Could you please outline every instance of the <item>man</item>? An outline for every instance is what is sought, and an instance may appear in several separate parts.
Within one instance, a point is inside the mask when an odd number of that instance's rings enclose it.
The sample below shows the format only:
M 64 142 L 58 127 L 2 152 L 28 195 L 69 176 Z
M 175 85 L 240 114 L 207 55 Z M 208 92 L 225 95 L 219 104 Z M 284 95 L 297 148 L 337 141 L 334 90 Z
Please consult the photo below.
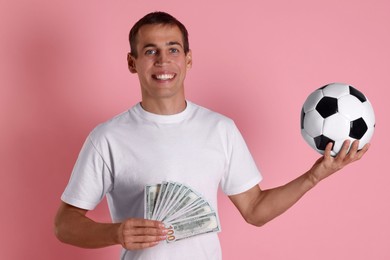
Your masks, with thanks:
M 242 137 L 232 120 L 189 102 L 185 97 L 184 82 L 187 71 L 192 65 L 192 54 L 189 48 L 187 30 L 180 22 L 168 14 L 161 12 L 156 12 L 147 15 L 135 24 L 130 33 L 131 51 L 128 55 L 128 66 L 131 73 L 137 73 L 141 87 L 142 101 L 127 111 L 100 125 L 93 130 L 84 144 L 74 168 L 70 181 L 62 197 L 62 202 L 55 220 L 56 235 L 61 241 L 81 247 L 96 248 L 119 244 L 123 247 L 121 259 L 221 259 L 220 245 L 216 234 L 201 235 L 170 244 L 159 243 L 166 239 L 167 231 L 162 222 L 143 219 L 143 190 L 145 185 L 171 181 L 187 184 L 204 196 L 216 210 L 217 207 L 217 190 L 219 186 L 226 193 L 248 223 L 260 226 L 283 213 L 319 182 L 348 164 L 360 159 L 368 149 L 368 144 L 358 151 L 358 141 L 353 143 L 348 153 L 350 144 L 347 140 L 337 157 L 330 157 L 331 143 L 327 146 L 324 156 L 314 163 L 311 169 L 296 179 L 283 186 L 263 191 L 258 185 L 262 178 L 248 150 Z M 86 213 L 94 208 L 106 195 L 114 223 L 98 223 L 87 217 Z

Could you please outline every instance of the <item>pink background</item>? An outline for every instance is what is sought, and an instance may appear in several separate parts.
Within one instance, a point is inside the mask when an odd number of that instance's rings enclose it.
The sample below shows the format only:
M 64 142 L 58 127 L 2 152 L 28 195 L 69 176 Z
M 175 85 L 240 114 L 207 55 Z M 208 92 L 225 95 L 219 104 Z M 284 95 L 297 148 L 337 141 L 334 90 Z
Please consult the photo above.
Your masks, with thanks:
M 252 227 L 245 223 L 227 198 L 221 194 L 219 207 L 223 230 L 220 236 L 225 259 L 355 259 L 390 259 L 390 207 L 389 170 L 386 162 L 389 158 L 390 66 L 390 1 L 311 1 L 226 1 L 222 0 L 174 1 L 78 1 L 27 0 L 4 1 L 0 1 L 0 117 L 1 121 L 0 148 L 1 171 L 0 259 L 118 259 L 119 246 L 89 251 L 59 243 L 53 235 L 53 220 L 61 195 L 85 137 L 94 126 L 125 110 L 140 100 L 138 79 L 127 71 L 126 56 L 128 50 L 127 35 L 131 25 L 147 12 L 161 10 L 169 12 L 181 20 L 188 28 L 194 63 L 186 81 L 187 97 L 192 101 L 232 117 L 240 128 L 265 178 L 260 187 L 268 188 L 283 184 L 306 171 L 319 156 L 301 139 L 299 125 L 300 109 L 308 94 L 318 87 L 331 82 L 347 82 L 364 92 L 373 104 L 376 113 L 377 125 L 370 150 L 364 159 L 321 183 L 288 212 L 261 228 Z M 90 217 L 100 221 L 110 221 L 104 202 Z

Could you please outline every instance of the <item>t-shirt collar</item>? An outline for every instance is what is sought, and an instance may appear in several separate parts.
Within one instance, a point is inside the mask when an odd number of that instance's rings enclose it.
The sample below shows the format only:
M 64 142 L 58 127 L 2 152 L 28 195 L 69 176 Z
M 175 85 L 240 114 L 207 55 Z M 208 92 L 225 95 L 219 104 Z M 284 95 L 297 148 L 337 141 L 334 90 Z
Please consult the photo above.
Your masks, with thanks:
M 176 114 L 170 115 L 165 115 L 155 114 L 144 110 L 140 102 L 138 103 L 134 106 L 134 110 L 138 116 L 139 116 L 148 121 L 152 121 L 152 122 L 165 124 L 176 123 L 180 122 L 187 118 L 187 116 L 191 111 L 193 109 L 193 105 L 190 101 L 186 101 L 186 108 L 182 111 Z

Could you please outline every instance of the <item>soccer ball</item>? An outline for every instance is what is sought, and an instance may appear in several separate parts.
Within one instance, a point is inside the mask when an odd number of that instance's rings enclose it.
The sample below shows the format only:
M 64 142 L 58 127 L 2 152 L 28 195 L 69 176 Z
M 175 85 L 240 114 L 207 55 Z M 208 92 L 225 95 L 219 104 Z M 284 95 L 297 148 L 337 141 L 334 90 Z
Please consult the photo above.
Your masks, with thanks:
M 348 139 L 353 140 L 359 140 L 359 149 L 369 142 L 374 132 L 375 124 L 375 115 L 371 104 L 364 94 L 348 84 L 338 83 L 332 83 L 318 89 L 309 95 L 304 103 L 301 113 L 301 133 L 305 141 L 314 149 L 323 155 L 326 146 L 329 142 L 333 143 L 331 154 L 333 156 L 337 155 L 341 148 L 344 141 Z

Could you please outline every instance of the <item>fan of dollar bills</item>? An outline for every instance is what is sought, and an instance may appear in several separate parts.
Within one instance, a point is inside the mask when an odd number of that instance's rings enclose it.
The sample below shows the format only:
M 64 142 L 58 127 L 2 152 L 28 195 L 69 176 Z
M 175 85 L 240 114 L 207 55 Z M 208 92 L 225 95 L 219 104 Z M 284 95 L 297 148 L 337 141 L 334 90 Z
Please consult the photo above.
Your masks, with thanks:
M 163 222 L 169 230 L 166 241 L 169 242 L 174 242 L 197 235 L 208 233 L 221 231 L 220 224 L 217 213 L 213 209 L 211 206 L 203 197 L 186 185 L 174 182 L 162 182 L 161 184 L 149 185 L 145 185 L 145 201 L 144 205 L 145 209 L 145 219 L 158 220 Z

